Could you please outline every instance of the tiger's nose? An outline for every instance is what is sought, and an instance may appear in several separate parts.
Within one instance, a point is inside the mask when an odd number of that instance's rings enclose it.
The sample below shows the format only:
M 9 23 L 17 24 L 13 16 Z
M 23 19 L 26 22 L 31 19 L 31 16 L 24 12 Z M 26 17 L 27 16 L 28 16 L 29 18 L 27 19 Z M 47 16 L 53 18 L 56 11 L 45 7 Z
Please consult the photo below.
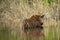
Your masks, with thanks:
M 40 28 L 43 29 L 43 27 Z

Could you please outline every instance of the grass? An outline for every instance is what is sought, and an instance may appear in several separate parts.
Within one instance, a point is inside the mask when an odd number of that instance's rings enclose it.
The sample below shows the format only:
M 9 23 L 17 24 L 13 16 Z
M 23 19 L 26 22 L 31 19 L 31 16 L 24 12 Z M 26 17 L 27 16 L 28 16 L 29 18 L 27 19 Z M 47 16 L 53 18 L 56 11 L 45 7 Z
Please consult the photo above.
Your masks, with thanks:
M 58 40 L 58 35 L 56 30 L 58 29 L 54 28 L 54 25 L 53 28 L 49 28 L 48 34 L 47 35 L 45 39 L 46 40 Z

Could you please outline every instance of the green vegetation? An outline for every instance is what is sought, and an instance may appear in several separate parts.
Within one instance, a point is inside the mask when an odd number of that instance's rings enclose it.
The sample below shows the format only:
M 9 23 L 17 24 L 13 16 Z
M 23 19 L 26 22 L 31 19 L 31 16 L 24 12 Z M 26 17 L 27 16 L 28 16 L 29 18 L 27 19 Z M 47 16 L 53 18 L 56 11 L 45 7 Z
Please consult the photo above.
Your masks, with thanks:
M 51 3 L 55 3 L 53 2 L 58 3 L 58 0 L 41 0 L 43 1 L 49 5 L 51 5 Z
M 56 28 L 59 28 L 57 27 L 52 26 L 52 27 L 53 28 L 49 27 L 48 33 L 45 38 L 45 40 L 59 40 L 59 38 L 58 38 L 60 34 L 59 35 L 59 31 L 58 33 L 57 30 L 60 31 Z

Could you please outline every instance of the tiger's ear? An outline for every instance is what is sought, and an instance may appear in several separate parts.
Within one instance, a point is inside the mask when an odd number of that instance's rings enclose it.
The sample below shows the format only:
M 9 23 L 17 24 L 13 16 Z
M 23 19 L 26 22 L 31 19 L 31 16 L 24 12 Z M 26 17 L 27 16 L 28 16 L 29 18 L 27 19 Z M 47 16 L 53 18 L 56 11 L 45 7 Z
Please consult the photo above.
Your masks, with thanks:
M 41 18 L 44 18 L 44 15 L 42 15 Z

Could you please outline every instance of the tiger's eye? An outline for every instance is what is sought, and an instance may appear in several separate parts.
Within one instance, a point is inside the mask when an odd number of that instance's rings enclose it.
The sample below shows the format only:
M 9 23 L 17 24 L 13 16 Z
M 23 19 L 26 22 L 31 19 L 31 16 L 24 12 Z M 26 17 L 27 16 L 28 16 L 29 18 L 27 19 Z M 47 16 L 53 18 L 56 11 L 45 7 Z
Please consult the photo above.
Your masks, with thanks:
M 40 24 L 43 25 L 43 23 Z

